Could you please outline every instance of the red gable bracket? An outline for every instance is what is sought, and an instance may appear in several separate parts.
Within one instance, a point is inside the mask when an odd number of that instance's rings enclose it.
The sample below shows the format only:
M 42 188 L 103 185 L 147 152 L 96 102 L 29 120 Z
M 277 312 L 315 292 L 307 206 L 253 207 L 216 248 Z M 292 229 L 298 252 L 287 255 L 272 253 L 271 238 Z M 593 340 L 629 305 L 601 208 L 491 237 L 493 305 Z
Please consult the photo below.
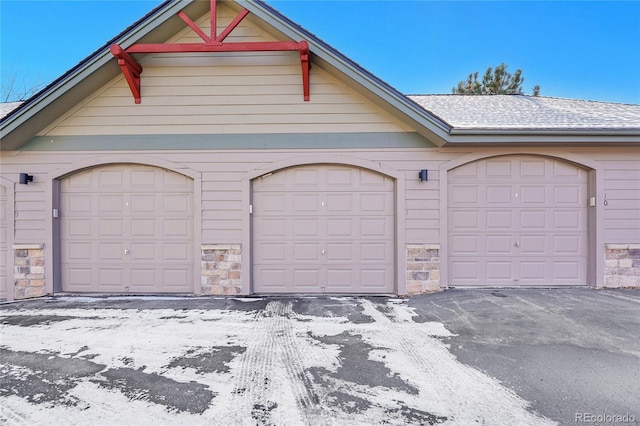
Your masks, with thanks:
M 141 103 L 141 74 L 144 68 L 130 55 L 136 53 L 174 53 L 187 52 L 191 53 L 204 52 L 245 52 L 268 51 L 299 51 L 302 71 L 304 101 L 310 101 L 310 91 L 309 72 L 311 68 L 309 46 L 306 41 L 295 42 L 291 41 L 259 42 L 237 42 L 223 43 L 226 38 L 250 12 L 245 8 L 218 36 L 216 32 L 216 0 L 211 0 L 211 21 L 212 35 L 208 36 L 189 18 L 182 11 L 177 14 L 199 37 L 203 39 L 203 43 L 151 44 L 135 44 L 126 49 L 116 44 L 111 46 L 110 51 L 116 59 L 131 90 L 136 104 Z

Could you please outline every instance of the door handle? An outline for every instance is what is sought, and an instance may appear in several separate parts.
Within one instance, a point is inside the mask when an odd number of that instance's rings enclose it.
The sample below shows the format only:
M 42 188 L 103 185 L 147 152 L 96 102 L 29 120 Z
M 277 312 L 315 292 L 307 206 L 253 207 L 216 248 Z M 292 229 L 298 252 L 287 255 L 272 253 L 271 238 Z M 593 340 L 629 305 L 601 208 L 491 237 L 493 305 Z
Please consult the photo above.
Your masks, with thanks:
M 129 250 L 127 249 L 125 249 L 124 252 L 125 255 L 128 255 L 129 254 Z
M 325 254 L 325 250 L 323 249 L 321 252 L 322 256 L 323 255 Z
M 515 242 L 515 247 L 519 247 L 520 245 L 520 243 L 519 242 Z

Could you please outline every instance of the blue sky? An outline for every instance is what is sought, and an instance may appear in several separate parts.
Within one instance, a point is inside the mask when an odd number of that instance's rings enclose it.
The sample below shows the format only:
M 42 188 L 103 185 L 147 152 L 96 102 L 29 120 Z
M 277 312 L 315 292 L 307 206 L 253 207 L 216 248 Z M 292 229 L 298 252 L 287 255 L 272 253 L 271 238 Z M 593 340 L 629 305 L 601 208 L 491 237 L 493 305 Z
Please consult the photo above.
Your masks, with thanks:
M 318 1 L 268 0 L 270 5 L 405 94 L 450 93 L 453 86 L 473 71 L 484 72 L 487 67 L 507 63 L 510 71 L 523 69 L 525 93 L 530 93 L 534 85 L 541 85 L 541 95 L 640 104 L 640 1 L 358 1 L 352 0 Z M 8 77 L 19 76 L 19 82 L 29 86 L 51 82 L 161 2 L 157 0 L 64 1 L 0 0 L 0 55 L 2 82 L 5 86 Z

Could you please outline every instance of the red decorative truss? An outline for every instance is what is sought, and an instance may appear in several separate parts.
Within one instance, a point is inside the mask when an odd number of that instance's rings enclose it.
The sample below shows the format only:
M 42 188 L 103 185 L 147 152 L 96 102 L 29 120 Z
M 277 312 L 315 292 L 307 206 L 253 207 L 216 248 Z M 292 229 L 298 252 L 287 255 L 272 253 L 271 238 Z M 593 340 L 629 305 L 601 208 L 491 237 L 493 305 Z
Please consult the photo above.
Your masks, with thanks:
M 135 44 L 126 49 L 116 44 L 111 46 L 110 51 L 117 60 L 120 67 L 133 95 L 136 104 L 141 103 L 141 74 L 144 68 L 130 55 L 137 53 L 168 53 L 191 52 L 246 52 L 269 51 L 299 51 L 301 63 L 304 101 L 309 101 L 310 97 L 309 81 L 310 61 L 309 44 L 305 41 L 296 42 L 290 41 L 260 42 L 223 42 L 227 37 L 250 12 L 246 9 L 240 12 L 235 18 L 221 33 L 217 35 L 217 9 L 216 0 L 210 0 L 211 6 L 211 37 L 204 33 L 186 14 L 181 11 L 177 14 L 203 41 L 202 43 L 150 44 Z

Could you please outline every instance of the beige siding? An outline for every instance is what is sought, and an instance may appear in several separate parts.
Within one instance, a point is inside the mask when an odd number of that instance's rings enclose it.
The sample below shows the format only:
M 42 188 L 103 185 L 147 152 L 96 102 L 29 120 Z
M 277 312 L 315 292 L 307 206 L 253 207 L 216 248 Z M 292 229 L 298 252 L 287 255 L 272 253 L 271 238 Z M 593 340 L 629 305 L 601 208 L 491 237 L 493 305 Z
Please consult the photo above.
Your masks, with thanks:
M 39 134 L 43 136 L 78 135 L 203 134 L 293 133 L 407 132 L 407 127 L 317 67 L 311 67 L 311 101 L 303 102 L 301 69 L 298 52 L 247 52 L 240 53 L 146 55 L 141 61 L 144 68 L 142 76 L 142 104 L 136 105 L 124 78 L 119 76 Z M 245 19 L 226 41 L 269 41 L 274 40 Z M 218 19 L 219 33 L 236 15 L 226 7 L 220 7 Z M 201 41 L 189 28 L 170 41 L 184 43 L 197 43 Z M 209 34 L 207 15 L 197 21 L 205 32 Z

